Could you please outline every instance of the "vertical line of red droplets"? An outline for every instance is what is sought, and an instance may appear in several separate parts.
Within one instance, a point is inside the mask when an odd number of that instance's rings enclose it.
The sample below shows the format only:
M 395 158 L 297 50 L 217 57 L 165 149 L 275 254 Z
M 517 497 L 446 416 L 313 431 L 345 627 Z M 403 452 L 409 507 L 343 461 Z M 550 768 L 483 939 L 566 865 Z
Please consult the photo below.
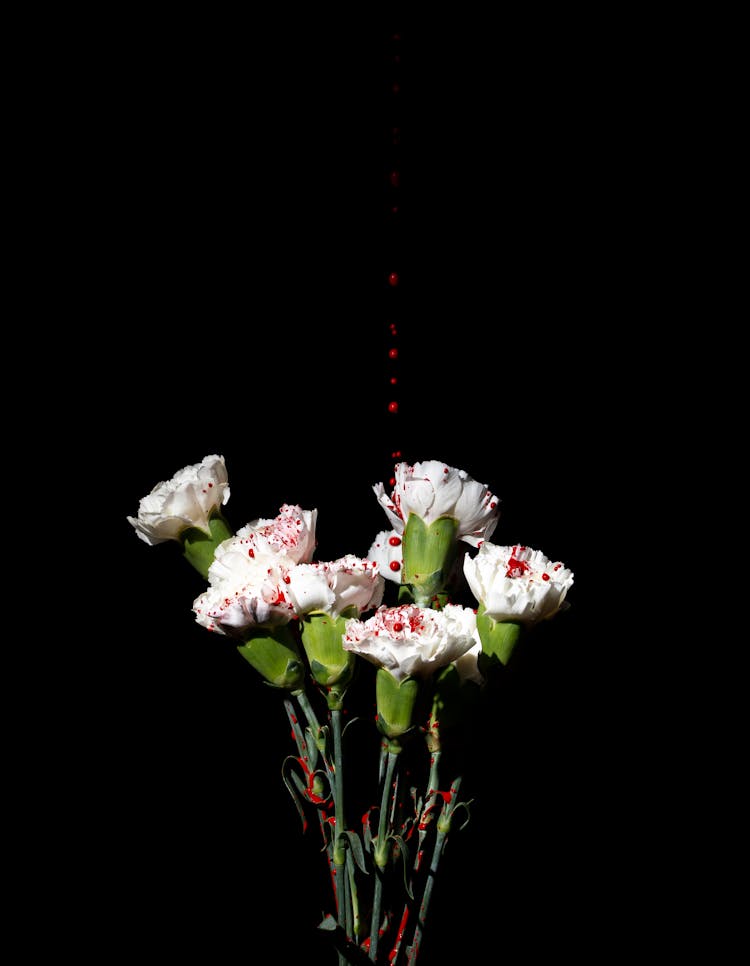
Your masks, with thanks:
M 388 428 L 387 438 L 388 450 L 388 473 L 392 473 L 393 465 L 403 457 L 400 444 L 401 428 L 400 404 L 401 400 L 399 334 L 401 322 L 400 301 L 401 268 L 399 261 L 401 214 L 401 182 L 402 96 L 401 86 L 402 68 L 402 37 L 400 31 L 392 29 L 389 33 L 386 55 L 387 70 L 386 89 L 387 114 L 386 121 L 386 170 L 385 213 L 387 245 L 386 285 L 387 289 L 386 304 L 387 385 L 386 389 Z M 391 476 L 389 483 L 394 486 L 395 481 Z

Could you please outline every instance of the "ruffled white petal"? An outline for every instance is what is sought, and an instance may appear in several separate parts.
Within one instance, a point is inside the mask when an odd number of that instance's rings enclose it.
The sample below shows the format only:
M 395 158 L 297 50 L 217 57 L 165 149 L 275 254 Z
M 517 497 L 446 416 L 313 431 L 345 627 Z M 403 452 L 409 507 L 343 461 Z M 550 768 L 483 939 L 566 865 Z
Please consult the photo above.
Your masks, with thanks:
M 368 559 L 378 564 L 379 571 L 384 578 L 398 584 L 402 583 L 403 554 L 402 535 L 395 530 L 387 531 L 383 530 L 377 534 L 367 554 Z

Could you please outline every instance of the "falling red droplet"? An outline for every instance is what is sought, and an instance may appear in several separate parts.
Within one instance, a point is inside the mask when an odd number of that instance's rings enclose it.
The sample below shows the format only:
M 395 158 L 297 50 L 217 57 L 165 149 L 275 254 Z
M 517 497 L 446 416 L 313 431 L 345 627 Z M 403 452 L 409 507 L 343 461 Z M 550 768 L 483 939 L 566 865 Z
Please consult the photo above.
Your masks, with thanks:
M 395 572 L 399 570 L 400 570 L 401 566 L 400 562 L 395 560 L 390 562 L 389 566 L 391 570 Z
M 397 546 L 401 545 L 402 541 L 400 537 L 395 535 L 390 537 L 388 542 L 392 546 Z
M 397 205 L 391 207 L 391 212 L 394 214 L 398 213 L 399 209 L 399 206 Z
M 390 359 L 394 359 L 398 358 L 398 349 L 396 348 L 393 348 L 389 349 L 388 355 Z
M 388 411 L 392 413 L 398 413 L 398 401 L 391 401 L 388 405 Z
M 390 174 L 390 182 L 393 187 L 399 187 L 400 181 L 400 171 L 392 171 Z
M 396 482 L 395 477 L 391 477 L 389 480 L 389 485 L 393 487 L 393 485 L 394 487 Z
M 391 457 L 394 458 L 398 458 L 402 456 L 401 451 L 397 450 L 391 453 Z
M 395 286 L 399 284 L 399 275 L 395 272 L 391 272 L 388 277 L 388 281 L 391 286 Z
M 395 377 L 391 377 L 390 382 L 391 385 L 396 385 L 397 383 L 397 378 Z

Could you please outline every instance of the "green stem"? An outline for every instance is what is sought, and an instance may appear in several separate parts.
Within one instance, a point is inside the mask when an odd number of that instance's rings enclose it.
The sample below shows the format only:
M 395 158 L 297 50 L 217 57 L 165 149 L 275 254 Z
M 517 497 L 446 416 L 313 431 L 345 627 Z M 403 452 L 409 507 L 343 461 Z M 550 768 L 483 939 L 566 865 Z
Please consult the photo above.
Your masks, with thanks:
M 451 824 L 451 816 L 457 804 L 457 796 L 461 781 L 460 777 L 453 782 L 450 791 L 450 798 L 444 805 L 437 826 L 437 832 L 427 880 L 423 894 L 412 944 L 408 952 L 407 966 L 412 966 L 417 961 L 424 929 L 440 860 Z
M 382 787 L 378 832 L 375 847 L 376 877 L 375 882 L 370 937 L 369 959 L 375 963 L 377 957 L 382 900 L 383 880 L 383 873 L 388 863 L 389 853 L 387 830 L 389 809 L 388 805 L 395 767 L 398 760 L 398 755 L 401 749 L 397 743 L 392 742 L 387 745 L 387 760 L 385 776 Z
M 345 869 L 348 852 L 344 844 L 346 827 L 343 792 L 343 768 L 341 710 L 331 710 L 331 716 L 334 744 L 333 787 L 334 797 L 335 833 L 334 860 L 336 868 L 336 876 L 340 891 L 340 899 L 338 911 L 338 924 L 343 927 L 347 938 L 351 940 L 353 930 L 350 878 Z

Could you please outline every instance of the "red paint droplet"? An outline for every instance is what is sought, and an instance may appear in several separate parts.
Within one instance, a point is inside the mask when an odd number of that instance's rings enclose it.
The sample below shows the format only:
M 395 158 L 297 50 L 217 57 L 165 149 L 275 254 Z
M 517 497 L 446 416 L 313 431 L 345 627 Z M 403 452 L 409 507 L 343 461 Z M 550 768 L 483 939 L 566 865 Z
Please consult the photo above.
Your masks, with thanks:
M 545 572 L 542 576 L 543 581 L 548 581 L 550 580 L 550 576 L 546 573 Z
M 394 547 L 401 545 L 402 541 L 400 537 L 394 535 L 389 538 L 389 544 Z
M 393 630 L 397 633 L 402 631 L 404 626 L 403 623 L 399 622 L 395 622 L 393 625 Z
M 388 405 L 388 411 L 392 413 L 397 413 L 398 411 L 399 405 L 398 407 L 398 402 L 394 401 L 391 401 Z
M 398 349 L 396 348 L 393 348 L 389 349 L 388 355 L 390 359 L 394 359 L 398 358 Z
M 286 584 L 289 584 L 291 580 L 290 576 L 286 575 L 283 579 Z
M 248 551 L 249 556 L 254 559 L 255 555 L 254 551 L 251 547 Z
M 391 457 L 394 458 L 400 458 L 402 454 L 401 455 L 401 451 L 397 450 L 391 453 Z
M 398 380 L 397 379 L 396 377 L 391 377 L 390 382 L 391 385 L 396 385 Z
M 390 285 L 396 287 L 399 283 L 399 275 L 395 272 L 391 272 L 388 277 L 388 281 Z
M 400 182 L 400 173 L 397 171 L 392 171 L 390 174 L 390 182 L 393 187 L 398 187 Z
M 395 486 L 396 481 L 394 476 L 389 479 L 389 484 L 391 487 Z
M 559 570 L 561 566 L 559 563 L 555 565 L 553 569 L 555 571 Z
M 497 505 L 497 503 L 493 501 L 493 502 L 490 503 L 490 509 L 495 509 Z
M 390 562 L 389 566 L 391 570 L 395 572 L 399 570 L 400 570 L 401 566 L 400 562 L 395 560 Z

